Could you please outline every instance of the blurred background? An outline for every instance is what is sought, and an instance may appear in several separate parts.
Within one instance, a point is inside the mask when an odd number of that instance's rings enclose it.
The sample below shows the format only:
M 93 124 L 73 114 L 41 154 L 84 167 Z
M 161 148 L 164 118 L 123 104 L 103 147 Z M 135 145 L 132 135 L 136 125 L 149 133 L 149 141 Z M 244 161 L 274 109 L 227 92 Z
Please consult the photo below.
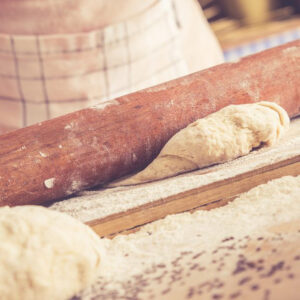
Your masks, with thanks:
M 217 37 L 222 47 L 226 61 L 236 61 L 241 57 L 261 51 L 293 40 L 300 39 L 300 0 L 198 0 L 203 9 L 204 13 Z

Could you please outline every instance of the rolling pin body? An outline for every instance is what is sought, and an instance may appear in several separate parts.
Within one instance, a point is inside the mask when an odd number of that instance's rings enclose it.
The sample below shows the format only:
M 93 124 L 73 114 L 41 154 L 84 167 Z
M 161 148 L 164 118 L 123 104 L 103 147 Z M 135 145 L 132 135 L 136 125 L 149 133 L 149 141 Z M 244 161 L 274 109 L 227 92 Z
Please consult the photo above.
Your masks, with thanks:
M 264 100 L 273 101 L 284 107 L 292 118 L 300 113 L 300 40 L 241 59 L 238 63 L 227 63 L 202 71 L 85 109 L 0 136 L 0 205 L 40 204 L 65 197 L 81 190 L 101 184 L 138 170 L 146 166 L 159 152 L 168 139 L 178 131 L 192 122 L 218 110 L 227 105 L 249 103 Z

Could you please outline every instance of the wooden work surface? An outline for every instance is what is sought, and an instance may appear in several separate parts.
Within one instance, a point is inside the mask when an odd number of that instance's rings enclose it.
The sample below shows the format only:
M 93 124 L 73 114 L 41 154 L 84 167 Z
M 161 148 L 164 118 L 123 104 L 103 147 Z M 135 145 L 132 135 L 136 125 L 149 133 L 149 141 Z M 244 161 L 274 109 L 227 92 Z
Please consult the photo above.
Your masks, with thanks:
M 284 299 L 293 300 L 299 300 L 298 288 L 300 283 L 300 262 L 299 249 L 300 245 L 299 232 L 299 219 L 292 222 L 279 222 L 272 226 L 263 226 L 256 232 L 252 232 L 251 235 L 234 236 L 229 232 L 227 237 L 216 243 L 214 247 L 210 248 L 212 237 L 208 235 L 204 243 L 190 248 L 186 251 L 182 251 L 170 260 L 166 260 L 162 263 L 149 266 L 139 273 L 133 276 L 128 275 L 125 280 L 119 280 L 115 278 L 110 279 L 99 277 L 91 288 L 84 291 L 75 299 L 86 300 L 93 299 L 102 300 L 125 299 L 166 299 L 172 300 L 195 299 L 239 299 L 248 300 L 259 299 L 280 300 Z M 153 248 L 158 247 L 154 243 Z
M 135 186 L 104 189 L 97 189 L 83 192 L 72 198 L 52 204 L 50 208 L 64 212 L 88 224 L 101 236 L 109 236 L 123 231 L 130 230 L 142 225 L 164 217 L 170 214 L 197 209 L 208 209 L 224 205 L 241 193 L 245 192 L 258 185 L 273 179 L 288 175 L 300 175 L 300 117 L 292 121 L 291 126 L 288 132 L 277 145 L 269 148 L 263 148 L 252 152 L 248 155 L 227 163 L 214 166 L 160 181 Z

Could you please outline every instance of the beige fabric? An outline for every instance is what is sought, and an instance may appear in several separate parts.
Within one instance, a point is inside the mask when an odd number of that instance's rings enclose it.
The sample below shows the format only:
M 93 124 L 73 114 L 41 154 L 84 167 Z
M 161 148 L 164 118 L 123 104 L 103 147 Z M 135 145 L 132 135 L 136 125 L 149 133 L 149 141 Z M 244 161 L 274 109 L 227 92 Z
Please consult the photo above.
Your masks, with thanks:
M 25 35 L 36 34 L 44 35 L 86 32 L 94 30 L 129 19 L 143 12 L 153 5 L 160 1 L 160 0 L 75 0 L 61 0 L 57 1 L 49 0 L 1 0 L 1 4 L 0 17 L 2 21 L 0 30 L 4 33 Z
M 223 59 L 220 49 L 195 1 L 188 0 L 184 11 L 182 2 L 169 0 L 148 1 L 148 7 L 141 5 L 139 13 L 133 16 L 129 9 L 124 12 L 126 20 L 105 26 L 106 16 L 98 25 L 100 29 L 85 30 L 95 27 L 95 22 L 87 23 L 86 19 L 95 20 L 94 11 L 90 1 L 84 2 L 77 0 L 71 11 L 81 8 L 82 14 L 78 14 L 78 27 L 76 18 L 70 20 L 65 16 L 57 16 L 66 19 L 65 33 L 61 33 L 61 28 L 55 22 L 52 34 L 43 34 L 27 35 L 28 31 L 34 27 L 39 27 L 39 23 L 30 22 L 31 26 L 25 26 L 23 34 L 12 34 L 13 29 L 20 33 L 20 26 L 16 28 L 9 25 L 1 27 L 5 33 L 0 34 L 0 124 L 10 127 L 22 127 L 77 110 L 137 90 L 182 76 L 193 71 L 220 63 Z M 25 23 L 27 24 L 30 5 L 36 9 L 37 1 L 27 1 L 20 2 L 25 8 Z M 12 11 L 19 6 L 19 1 L 11 1 L 16 5 L 8 5 L 9 1 L 4 1 L 4 6 Z M 52 22 L 48 22 L 47 30 L 42 26 L 40 33 L 50 32 Z M 71 22 L 78 33 L 69 33 Z M 2 11 L 0 22 L 7 19 Z M 118 20 L 122 20 L 122 14 L 118 13 Z M 46 12 L 45 3 L 41 11 Z M 55 30 L 60 33 L 54 35 Z M 198 41 L 193 46 L 193 41 Z M 104 4 L 99 2 L 99 6 Z

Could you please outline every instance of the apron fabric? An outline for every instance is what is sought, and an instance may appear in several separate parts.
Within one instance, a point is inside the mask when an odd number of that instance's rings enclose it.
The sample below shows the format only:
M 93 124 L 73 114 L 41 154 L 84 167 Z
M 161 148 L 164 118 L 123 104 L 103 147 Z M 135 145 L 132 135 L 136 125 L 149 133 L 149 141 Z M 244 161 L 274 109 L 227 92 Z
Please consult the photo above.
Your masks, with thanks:
M 163 0 L 134 18 L 93 31 L 87 33 L 55 35 L 0 35 L 0 122 L 10 126 L 23 127 L 96 104 L 107 100 L 187 74 L 187 69 L 183 55 L 178 44 L 179 40 L 179 25 L 177 21 L 175 8 L 170 0 Z

